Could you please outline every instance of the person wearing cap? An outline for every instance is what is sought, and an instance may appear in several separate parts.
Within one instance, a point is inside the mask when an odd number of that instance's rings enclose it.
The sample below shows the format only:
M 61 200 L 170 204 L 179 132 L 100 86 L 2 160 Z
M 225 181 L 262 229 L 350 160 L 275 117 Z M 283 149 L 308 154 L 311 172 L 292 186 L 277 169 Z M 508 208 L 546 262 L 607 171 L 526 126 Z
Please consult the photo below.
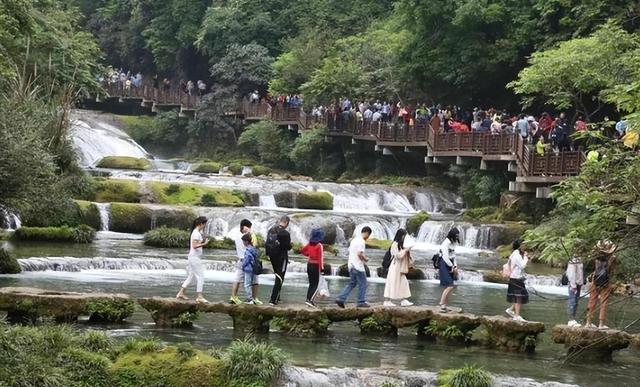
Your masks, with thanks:
M 598 300 L 600 301 L 599 322 L 598 329 L 608 329 L 605 323 L 608 304 L 612 289 L 611 284 L 611 278 L 616 258 L 614 253 L 618 247 L 610 240 L 601 240 L 597 242 L 594 250 L 595 260 L 595 267 L 594 272 L 588 277 L 589 287 L 589 300 L 587 310 L 586 328 L 596 328 L 592 321 Z
M 414 244 L 411 238 L 406 239 L 407 231 L 401 228 L 397 231 L 390 249 L 392 259 L 386 279 L 384 291 L 385 300 L 383 306 L 391 307 L 397 305 L 392 301 L 400 299 L 400 305 L 404 307 L 412 306 L 414 304 L 407 299 L 411 297 L 410 287 L 406 276 L 412 263 L 412 258 L 410 252 Z
M 307 272 L 309 283 L 305 304 L 310 307 L 315 308 L 316 306 L 314 300 L 316 296 L 320 278 L 324 265 L 324 256 L 322 240 L 324 239 L 325 234 L 322 229 L 313 229 L 311 232 L 310 240 L 300 251 L 301 254 L 308 257 Z

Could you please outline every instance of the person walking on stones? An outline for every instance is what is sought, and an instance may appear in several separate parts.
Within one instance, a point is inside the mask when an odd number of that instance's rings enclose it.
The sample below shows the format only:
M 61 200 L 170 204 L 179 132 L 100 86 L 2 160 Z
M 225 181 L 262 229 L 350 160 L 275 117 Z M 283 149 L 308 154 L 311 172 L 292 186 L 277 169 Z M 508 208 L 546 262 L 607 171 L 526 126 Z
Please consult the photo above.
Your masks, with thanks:
M 570 327 L 578 327 L 582 326 L 576 321 L 576 313 L 581 294 L 581 290 L 584 283 L 583 262 L 579 257 L 574 256 L 569 260 L 566 271 L 566 279 L 568 287 L 567 315 L 569 320 L 567 325 Z
M 599 322 L 598 329 L 609 329 L 605 324 L 607 308 L 610 296 L 612 291 L 611 280 L 616 258 L 614 254 L 617 248 L 615 244 L 609 240 L 602 240 L 597 242 L 595 249 L 595 267 L 594 272 L 588 277 L 589 287 L 589 299 L 587 311 L 587 317 L 585 327 L 595 329 L 596 327 L 592 322 L 593 315 L 595 311 L 598 300 L 600 301 Z
M 507 301 L 513 305 L 504 311 L 515 321 L 520 322 L 526 322 L 521 315 L 521 311 L 522 305 L 528 303 L 529 297 L 525 284 L 525 269 L 528 262 L 528 257 L 521 241 L 517 240 L 512 243 L 513 252 L 510 256 L 507 264 L 510 272 L 507 293 Z
M 438 262 L 438 267 L 440 286 L 444 287 L 441 296 L 439 304 L 441 312 L 445 313 L 449 311 L 448 304 L 450 295 L 454 288 L 454 281 L 458 279 L 458 270 L 455 255 L 455 248 L 460 244 L 460 231 L 454 226 L 450 231 L 440 247 L 440 258 Z
M 291 219 L 287 216 L 282 216 L 277 225 L 273 227 L 268 231 L 265 243 L 265 251 L 271 262 L 275 277 L 275 280 L 271 295 L 269 304 L 273 306 L 277 305 L 280 301 L 280 295 L 286 273 L 288 262 L 288 252 L 292 247 L 290 234 L 287 230 Z
M 348 266 L 350 281 L 337 298 L 336 303 L 340 308 L 344 308 L 346 300 L 353 289 L 358 286 L 358 301 L 357 306 L 361 308 L 368 308 L 369 306 L 366 302 L 366 295 L 367 281 L 365 264 L 368 260 L 365 254 L 366 246 L 366 241 L 371 235 L 372 231 L 370 227 L 364 226 L 361 231 L 361 235 L 353 238 L 350 244 L 349 249 Z
M 235 241 L 237 257 L 238 258 L 235 269 L 231 295 L 229 303 L 234 304 L 240 304 L 242 302 L 238 296 L 239 287 L 245 283 L 245 274 L 243 268 L 243 262 L 245 255 L 246 245 L 242 239 L 244 235 L 248 234 L 252 235 L 251 246 L 256 247 L 257 245 L 257 237 L 251 233 L 252 224 L 247 218 L 240 221 L 240 231 L 241 235 Z M 262 303 L 257 297 L 257 282 L 252 289 L 252 299 L 254 304 L 261 305 Z
M 257 265 L 259 259 L 257 250 L 252 243 L 253 238 L 251 233 L 245 233 L 241 238 L 245 248 L 243 261 L 242 264 L 242 269 L 244 273 L 244 282 L 245 292 L 247 296 L 246 303 L 247 304 L 259 305 L 263 303 L 256 303 L 254 297 L 258 295 L 256 290 L 258 283 L 257 277 L 260 270 Z
M 203 237 L 202 233 L 207 222 L 207 217 L 201 216 L 195 219 L 193 223 L 190 239 L 190 249 L 188 257 L 187 277 L 176 296 L 177 299 L 187 300 L 188 298 L 185 294 L 186 289 L 195 278 L 196 282 L 196 289 L 197 295 L 196 302 L 201 303 L 209 303 L 203 296 L 204 274 L 204 265 L 201 259 L 203 252 L 203 247 L 208 244 L 209 239 Z
M 400 305 L 404 307 L 412 306 L 414 304 L 407 299 L 411 297 L 409 284 L 406 276 L 412 264 L 412 259 L 410 251 L 413 246 L 413 242 L 407 239 L 407 231 L 401 228 L 397 231 L 390 249 L 390 254 L 392 259 L 386 279 L 384 291 L 385 300 L 383 306 L 393 307 L 397 305 L 392 301 L 400 299 Z
M 313 229 L 311 232 L 311 236 L 309 242 L 300 251 L 301 254 L 308 257 L 307 272 L 309 283 L 305 304 L 310 307 L 315 308 L 316 306 L 314 300 L 317 294 L 318 286 L 324 265 L 324 253 L 322 241 L 323 241 L 325 234 L 322 229 Z

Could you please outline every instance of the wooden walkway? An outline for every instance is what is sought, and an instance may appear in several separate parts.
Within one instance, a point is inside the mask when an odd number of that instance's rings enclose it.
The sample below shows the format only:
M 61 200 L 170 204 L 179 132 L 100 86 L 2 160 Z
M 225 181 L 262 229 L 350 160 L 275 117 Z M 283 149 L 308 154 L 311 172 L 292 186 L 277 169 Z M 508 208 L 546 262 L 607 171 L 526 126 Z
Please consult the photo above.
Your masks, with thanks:
M 353 117 L 338 115 L 328 111 L 319 117 L 308 114 L 299 106 L 290 106 L 279 104 L 273 106 L 264 102 L 252 103 L 245 99 L 238 104 L 236 111 L 230 113 L 249 121 L 270 119 L 280 125 L 288 125 L 302 131 L 310 129 L 316 125 L 328 127 L 328 136 L 332 138 L 347 138 L 353 141 L 368 141 L 375 145 L 376 150 L 385 152 L 398 147 L 408 150 L 412 148 L 426 148 L 425 163 L 479 164 L 480 170 L 506 164 L 509 171 L 516 173 L 516 177 L 509 187 L 511 191 L 536 192 L 538 197 L 548 197 L 549 191 L 548 186 L 558 183 L 567 177 L 578 175 L 586 157 L 581 150 L 557 152 L 547 151 L 544 156 L 537 155 L 532 145 L 525 143 L 519 135 L 506 133 L 495 135 L 488 133 L 471 132 L 461 133 L 436 133 L 427 122 L 419 120 L 411 126 L 395 122 L 358 121 Z M 182 116 L 194 116 L 201 97 L 197 95 L 190 96 L 175 88 L 170 89 L 154 88 L 147 82 L 140 87 L 127 90 L 118 88 L 116 83 L 107 88 L 108 98 L 117 98 L 120 102 L 132 101 L 151 108 L 154 112 L 179 108 Z

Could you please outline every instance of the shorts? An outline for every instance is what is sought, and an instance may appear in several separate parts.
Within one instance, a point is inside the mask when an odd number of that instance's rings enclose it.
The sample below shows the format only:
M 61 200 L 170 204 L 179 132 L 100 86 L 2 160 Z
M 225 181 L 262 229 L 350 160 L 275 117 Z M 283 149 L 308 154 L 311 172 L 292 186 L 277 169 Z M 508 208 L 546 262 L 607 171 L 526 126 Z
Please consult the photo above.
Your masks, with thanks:
M 236 264 L 234 274 L 234 282 L 237 283 L 244 283 L 245 274 L 242 268 L 242 261 L 238 261 Z

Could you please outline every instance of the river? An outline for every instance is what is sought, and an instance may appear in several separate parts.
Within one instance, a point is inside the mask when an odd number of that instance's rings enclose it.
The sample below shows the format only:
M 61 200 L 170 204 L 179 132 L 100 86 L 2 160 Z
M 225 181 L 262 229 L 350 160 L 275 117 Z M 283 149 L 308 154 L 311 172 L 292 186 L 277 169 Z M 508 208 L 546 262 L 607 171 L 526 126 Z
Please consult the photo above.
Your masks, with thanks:
M 461 201 L 455 194 L 438 189 L 327 183 L 191 174 L 186 170 L 159 170 L 148 172 L 109 170 L 115 178 L 185 182 L 212 186 L 244 189 L 260 195 L 259 205 L 249 208 L 195 208 L 196 212 L 206 215 L 212 220 L 207 231 L 210 235 L 236 237 L 239 220 L 246 217 L 254 221 L 256 231 L 264 233 L 279 215 L 286 213 L 292 215 L 291 233 L 296 241 L 305 242 L 312 227 L 328 222 L 340 225 L 337 238 L 338 255 L 326 257 L 334 271 L 327 279 L 333 296 L 346 284 L 346 279 L 336 276 L 336 268 L 346 261 L 346 244 L 351 235 L 366 224 L 372 227 L 376 238 L 389 239 L 408 217 L 420 210 L 428 211 L 432 217 L 417 233 L 416 266 L 425 271 L 427 280 L 410 282 L 415 304 L 437 304 L 440 291 L 434 271 L 430 267 L 430 258 L 449 229 L 455 224 L 463 230 L 463 246 L 459 248 L 459 263 L 463 272 L 450 303 L 474 314 L 495 315 L 504 313 L 506 286 L 484 282 L 481 270 L 499 269 L 500 262 L 494 250 L 500 225 L 475 225 L 458 221 Z M 607 365 L 563 364 L 564 347 L 552 343 L 549 332 L 543 334 L 534 355 L 510 353 L 474 347 L 450 346 L 419 340 L 412 330 L 402 329 L 397 338 L 378 338 L 361 336 L 353 323 L 333 324 L 327 337 L 294 339 L 276 332 L 260 337 L 286 350 L 295 365 L 313 367 L 375 367 L 433 371 L 475 363 L 494 373 L 590 386 L 635 385 L 640 375 L 640 352 L 634 348 L 617 352 L 612 363 Z M 93 245 L 35 243 L 10 245 L 24 270 L 21 274 L 0 276 L 0 286 L 31 286 L 58 290 L 120 292 L 136 296 L 174 296 L 185 275 L 186 252 L 179 249 L 159 249 L 144 246 L 140 235 L 109 232 L 109 205 L 100 205 L 102 229 Z M 203 348 L 226 345 L 235 338 L 230 317 L 218 315 L 202 315 L 193 329 L 158 329 L 146 312 L 139 308 L 125 326 L 92 326 L 119 338 L 136 335 L 157 336 L 168 342 L 190 341 Z M 524 318 L 544 322 L 550 332 L 553 325 L 565 322 L 566 289 L 560 286 L 557 272 L 528 277 L 528 285 L 532 294 L 530 303 L 523 308 Z M 97 118 L 93 117 L 81 127 L 81 140 L 74 138 L 86 167 L 105 154 L 145 154 L 144 150 L 121 133 L 99 127 L 109 146 L 95 145 L 91 141 L 103 141 L 101 136 L 91 140 L 90 132 Z M 233 251 L 206 251 L 207 264 L 205 294 L 211 301 L 228 299 L 231 285 L 234 255 Z M 335 209 L 331 212 L 276 208 L 272 196 L 282 190 L 310 190 L 325 190 L 334 196 Z M 304 258 L 294 255 L 283 290 L 283 302 L 303 303 L 307 285 Z M 635 299 L 615 298 L 610 308 L 608 325 L 621 327 L 640 317 L 640 307 Z M 384 281 L 372 271 L 368 293 L 369 301 L 378 302 L 382 300 Z M 260 298 L 266 299 L 273 281 L 273 275 L 261 275 L 260 280 Z M 373 270 L 380 265 L 383 251 L 370 250 L 370 266 Z M 16 215 L 6 213 L 11 228 L 20 227 Z M 587 299 L 580 304 L 579 313 L 583 317 Z M 81 322 L 79 328 L 89 328 L 88 324 Z M 118 133 L 115 141 L 109 133 Z

